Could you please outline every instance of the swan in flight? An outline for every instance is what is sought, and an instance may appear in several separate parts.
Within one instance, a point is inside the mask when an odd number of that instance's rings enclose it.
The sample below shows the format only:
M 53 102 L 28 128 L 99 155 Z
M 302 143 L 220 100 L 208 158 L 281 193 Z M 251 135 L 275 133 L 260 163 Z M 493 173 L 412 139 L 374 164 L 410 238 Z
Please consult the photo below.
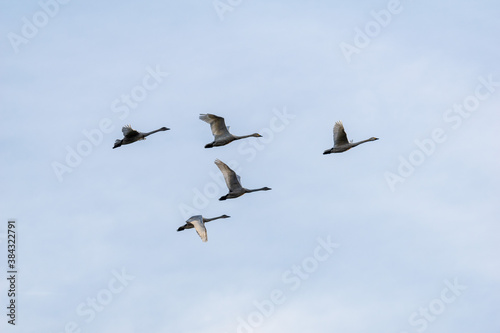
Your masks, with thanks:
M 200 119 L 210 124 L 212 133 L 214 136 L 214 141 L 206 145 L 205 144 L 205 148 L 210 148 L 214 147 L 227 145 L 233 141 L 242 139 L 250 137 L 263 137 L 258 133 L 242 136 L 236 136 L 231 134 L 225 124 L 224 118 L 211 114 L 200 114 L 199 119 Z
M 113 149 L 116 148 L 120 147 L 121 145 L 130 144 L 137 141 L 141 140 L 145 140 L 146 137 L 156 132 L 170 130 L 169 128 L 165 127 L 149 132 L 145 133 L 139 132 L 133 129 L 132 129 L 130 125 L 128 125 L 123 127 L 122 126 L 122 130 L 124 137 L 122 140 L 116 140 Z
M 236 198 L 241 196 L 246 193 L 249 193 L 259 191 L 267 191 L 272 189 L 268 187 L 264 187 L 257 189 L 247 189 L 243 187 L 240 182 L 240 177 L 231 169 L 227 165 L 221 161 L 217 159 L 215 163 L 222 173 L 224 177 L 227 186 L 229 190 L 228 194 L 221 197 L 219 200 L 223 200 Z
M 187 229 L 195 228 L 196 231 L 202 240 L 203 242 L 207 242 L 208 238 L 207 237 L 207 231 L 205 227 L 205 223 L 215 220 L 223 218 L 227 218 L 231 217 L 227 215 L 222 215 L 217 217 L 211 218 L 205 218 L 200 215 L 196 215 L 189 218 L 186 222 L 186 224 L 178 228 L 177 231 L 181 231 Z
M 353 143 L 348 141 L 347 136 L 345 132 L 344 127 L 341 121 L 337 121 L 334 126 L 333 131 L 334 143 L 334 147 L 330 149 L 325 150 L 323 154 L 340 153 L 348 150 L 361 144 L 366 142 L 378 140 L 378 138 L 374 137 L 361 141 Z

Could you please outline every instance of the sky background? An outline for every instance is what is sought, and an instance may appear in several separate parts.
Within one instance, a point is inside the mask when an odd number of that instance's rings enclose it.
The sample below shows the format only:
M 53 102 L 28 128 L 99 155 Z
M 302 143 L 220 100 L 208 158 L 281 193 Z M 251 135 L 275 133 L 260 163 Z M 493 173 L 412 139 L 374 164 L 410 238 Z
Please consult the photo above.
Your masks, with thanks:
M 6 231 L 8 219 L 17 219 L 18 238 L 17 326 L 7 325 L 7 280 L 2 279 L 0 326 L 2 332 L 179 332 L 210 333 L 395 332 L 499 332 L 500 266 L 499 146 L 498 142 L 500 81 L 499 60 L 500 6 L 496 1 L 401 1 L 383 27 L 375 21 L 373 12 L 387 11 L 392 1 L 221 1 L 219 14 L 212 1 L 159 1 L 57 2 L 0 1 L 1 96 L 0 151 L 2 199 L 0 203 L 0 268 L 6 277 Z M 264 138 L 250 138 L 219 148 L 203 149 L 213 139 L 208 125 L 197 118 L 201 112 L 222 115 L 236 136 L 259 132 Z M 272 187 L 272 191 L 248 194 L 235 200 L 217 201 L 227 192 L 214 161 L 218 158 L 235 167 L 246 188 Z M 341 154 L 321 155 L 332 146 L 332 127 L 342 119 L 349 139 L 381 138 Z M 194 230 L 175 231 L 195 213 L 210 217 L 226 214 L 232 217 L 207 224 L 209 242 L 203 244 Z M 172 130 L 152 135 L 146 140 L 112 150 L 114 140 L 122 137 L 121 127 L 127 124 L 144 133 L 165 126 Z M 162 72 L 154 89 L 140 88 L 153 70 Z M 67 154 L 83 149 L 86 155 L 68 167 Z M 135 92 L 142 99 L 130 108 L 120 99 Z M 452 107 L 480 101 L 460 116 Z M 348 44 L 358 49 L 347 58 L 339 46 Z M 358 32 L 372 29 L 362 45 Z M 320 246 L 326 242 L 339 244 L 328 252 Z M 428 143 L 437 128 L 441 142 Z M 54 165 L 67 167 L 58 178 Z M 415 142 L 427 142 L 427 155 Z M 28 31 L 34 20 L 38 20 L 37 32 Z M 83 133 L 94 133 L 94 144 Z M 98 126 L 106 122 L 106 133 Z

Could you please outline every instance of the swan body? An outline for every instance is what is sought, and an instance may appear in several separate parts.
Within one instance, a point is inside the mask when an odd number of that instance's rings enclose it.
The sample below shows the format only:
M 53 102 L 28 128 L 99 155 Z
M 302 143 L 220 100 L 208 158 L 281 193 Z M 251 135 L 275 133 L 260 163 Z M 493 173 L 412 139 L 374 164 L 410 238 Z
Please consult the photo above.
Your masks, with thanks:
M 120 140 L 118 139 L 116 140 L 114 145 L 113 148 L 114 149 L 126 144 L 130 144 L 140 140 L 145 140 L 147 136 L 157 132 L 162 131 L 170 130 L 169 128 L 165 127 L 149 132 L 143 133 L 132 129 L 130 125 L 129 125 L 122 127 L 122 132 L 124 136 L 124 138 Z
M 267 191 L 272 189 L 268 187 L 264 187 L 257 189 L 247 189 L 242 187 L 239 176 L 223 162 L 217 159 L 215 163 L 222 173 L 224 177 L 227 186 L 230 192 L 218 199 L 223 200 L 236 198 L 248 193 L 259 191 Z
M 226 126 L 224 118 L 211 114 L 200 114 L 199 119 L 200 119 L 210 124 L 212 133 L 214 137 L 214 141 L 206 145 L 205 144 L 205 148 L 209 148 L 227 145 L 233 141 L 242 139 L 250 137 L 263 137 L 259 134 L 255 133 L 248 135 L 242 136 L 238 136 L 234 135 L 229 132 L 229 127 Z
M 357 142 L 349 142 L 349 141 L 345 132 L 344 127 L 341 121 L 337 121 L 335 124 L 333 129 L 334 147 L 330 149 L 325 150 L 323 154 L 338 153 L 344 152 L 363 143 L 367 142 L 372 141 L 378 140 L 378 138 L 374 137 L 364 140 Z
M 186 222 L 186 224 L 178 228 L 177 231 L 181 231 L 187 229 L 195 228 L 196 231 L 204 243 L 208 241 L 207 232 L 205 225 L 205 223 L 215 220 L 223 218 L 227 218 L 231 217 L 227 215 L 222 215 L 217 217 L 211 218 L 205 218 L 200 215 L 196 215 L 189 218 Z

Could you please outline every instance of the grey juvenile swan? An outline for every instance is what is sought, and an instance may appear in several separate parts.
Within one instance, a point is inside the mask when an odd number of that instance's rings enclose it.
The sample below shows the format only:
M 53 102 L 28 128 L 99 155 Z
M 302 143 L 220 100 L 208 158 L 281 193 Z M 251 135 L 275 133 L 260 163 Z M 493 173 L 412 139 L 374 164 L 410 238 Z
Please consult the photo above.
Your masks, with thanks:
M 348 150 L 361 144 L 366 142 L 378 140 L 378 138 L 374 137 L 361 141 L 353 143 L 348 141 L 343 125 L 341 121 L 337 121 L 334 126 L 333 131 L 334 143 L 334 147 L 330 149 L 325 150 L 323 154 L 340 153 Z
M 122 127 L 122 130 L 124 137 L 122 140 L 116 140 L 113 149 L 121 146 L 126 144 L 130 144 L 137 141 L 141 140 L 145 140 L 146 137 L 156 132 L 169 130 L 169 128 L 165 127 L 149 132 L 145 133 L 139 132 L 133 129 L 132 129 L 130 125 L 129 125 Z
M 207 237 L 207 232 L 205 227 L 205 223 L 215 220 L 223 218 L 227 218 L 231 217 L 227 215 L 222 215 L 217 217 L 211 218 L 205 218 L 200 215 L 196 215 L 189 218 L 186 222 L 186 224 L 178 228 L 177 231 L 181 231 L 187 229 L 195 228 L 196 231 L 202 240 L 203 242 L 207 242 L 208 238 Z
M 223 174 L 226 184 L 229 190 L 228 194 L 221 197 L 219 200 L 223 200 L 236 198 L 241 196 L 246 193 L 249 193 L 257 191 L 267 191 L 272 189 L 267 187 L 256 189 L 249 189 L 243 188 L 240 182 L 240 177 L 231 169 L 227 165 L 221 161 L 217 159 L 215 163 Z
M 210 148 L 214 147 L 227 145 L 233 141 L 250 137 L 262 137 L 260 134 L 256 133 L 244 136 L 236 136 L 231 134 L 225 124 L 224 118 L 211 114 L 200 114 L 199 119 L 200 119 L 210 124 L 212 133 L 214 136 L 214 141 L 206 145 L 205 144 L 205 148 Z

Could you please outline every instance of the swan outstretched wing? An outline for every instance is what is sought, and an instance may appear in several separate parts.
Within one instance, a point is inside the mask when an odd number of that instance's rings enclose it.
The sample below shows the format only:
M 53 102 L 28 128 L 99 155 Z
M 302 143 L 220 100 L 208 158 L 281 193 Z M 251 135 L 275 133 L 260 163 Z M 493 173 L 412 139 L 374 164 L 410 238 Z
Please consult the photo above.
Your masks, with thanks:
M 220 137 L 224 137 L 230 135 L 228 128 L 225 124 L 224 118 L 211 114 L 200 114 L 199 118 L 204 121 L 210 124 L 212 133 L 213 134 L 215 138 Z
M 334 126 L 333 130 L 334 142 L 334 146 L 339 146 L 350 143 L 348 142 L 347 136 L 345 132 L 344 127 L 341 121 L 337 121 Z
M 223 175 L 227 186 L 230 191 L 240 190 L 242 187 L 239 176 L 223 162 L 217 159 L 215 163 L 218 167 L 222 173 Z
M 122 132 L 124 136 L 125 137 L 130 138 L 135 136 L 139 134 L 139 132 L 133 129 L 132 129 L 130 125 L 125 125 L 127 126 L 122 127 Z
M 203 219 L 201 215 L 197 215 L 192 217 L 185 222 L 192 224 L 203 242 L 207 242 L 208 238 L 207 237 L 207 231 L 204 224 Z

